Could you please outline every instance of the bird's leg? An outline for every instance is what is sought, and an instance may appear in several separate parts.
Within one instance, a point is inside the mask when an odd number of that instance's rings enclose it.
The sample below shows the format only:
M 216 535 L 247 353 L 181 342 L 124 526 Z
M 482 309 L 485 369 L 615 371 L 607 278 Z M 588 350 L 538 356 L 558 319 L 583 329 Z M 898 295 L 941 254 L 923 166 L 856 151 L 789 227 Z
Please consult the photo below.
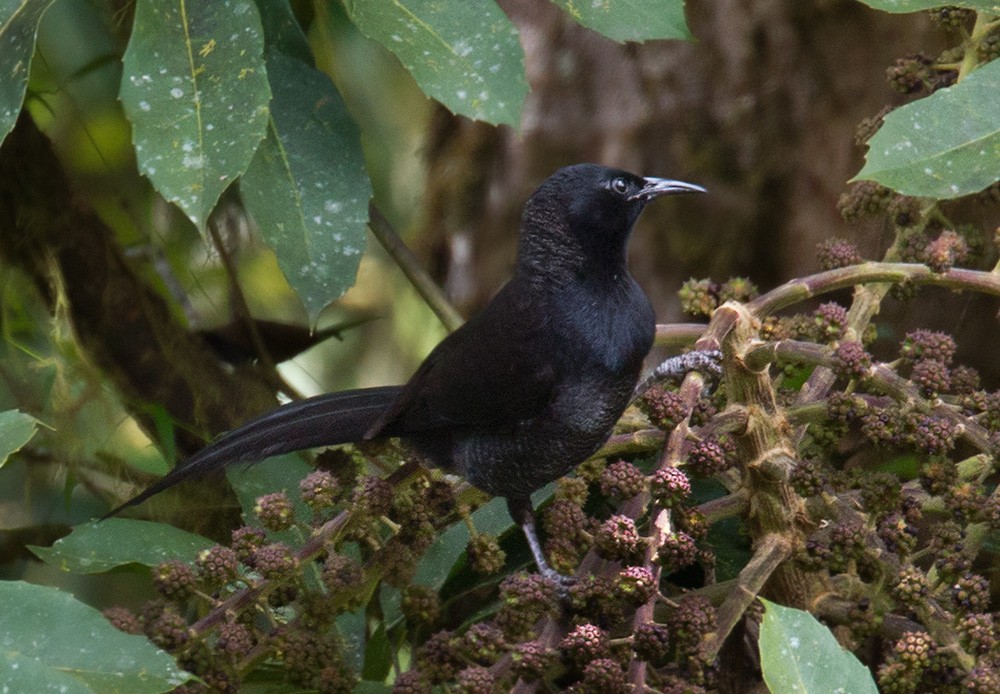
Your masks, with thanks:
M 575 578 L 560 573 L 549 566 L 537 534 L 533 509 L 529 498 L 517 499 L 507 498 L 508 510 L 512 518 L 522 529 L 540 574 L 555 585 L 562 595 L 571 584 L 575 583 Z
M 689 371 L 700 371 L 705 373 L 712 379 L 718 379 L 722 373 L 721 367 L 722 353 L 717 350 L 697 350 L 672 357 L 667 359 L 660 364 L 641 382 L 637 385 L 633 398 L 639 397 L 656 382 L 663 380 L 681 380 Z

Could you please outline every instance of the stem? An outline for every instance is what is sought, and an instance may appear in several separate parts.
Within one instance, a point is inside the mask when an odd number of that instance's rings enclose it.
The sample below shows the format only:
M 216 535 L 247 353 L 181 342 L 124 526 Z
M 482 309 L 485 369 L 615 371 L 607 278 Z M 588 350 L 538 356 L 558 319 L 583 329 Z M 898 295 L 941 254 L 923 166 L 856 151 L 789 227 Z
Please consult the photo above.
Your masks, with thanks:
M 1000 20 L 991 20 L 989 14 L 983 11 L 978 11 L 973 29 L 970 36 L 966 39 L 964 55 L 958 71 L 957 81 L 960 81 L 975 69 L 978 63 L 978 43 L 1000 24 Z
M 716 612 L 717 622 L 717 629 L 710 637 L 706 644 L 706 657 L 710 662 L 715 659 L 727 637 L 771 577 L 784 561 L 791 556 L 793 547 L 785 535 L 772 533 L 761 538 L 752 558 L 739 574 L 736 587 L 729 591 L 725 599 Z
M 934 273 L 927 266 L 920 264 L 884 262 L 868 262 L 823 272 L 790 281 L 747 303 L 746 308 L 759 319 L 768 316 L 797 303 L 823 294 L 861 284 L 878 283 L 892 284 L 910 282 L 919 286 L 928 285 L 961 291 L 974 291 L 994 296 L 1000 296 L 1000 277 L 991 272 L 954 268 L 944 273 Z
M 455 331 L 463 322 L 463 318 L 450 303 L 441 290 L 421 266 L 418 259 L 406 245 L 388 220 L 372 202 L 369 206 L 369 227 L 374 235 L 397 264 L 420 295 L 449 331 Z
M 226 615 L 237 613 L 255 602 L 279 586 L 282 581 L 263 579 L 245 588 L 237 591 L 191 626 L 191 633 L 196 637 L 209 631 L 226 619 Z M 334 540 L 343 533 L 353 516 L 352 510 L 345 510 L 321 526 L 312 536 L 294 555 L 300 566 L 311 560 L 320 554 L 328 543 Z M 420 467 L 415 461 L 409 461 L 397 468 L 386 480 L 394 488 L 414 475 Z
M 301 399 L 302 395 L 282 377 L 254 321 L 239 282 L 237 266 L 220 232 L 218 219 L 214 216 L 208 222 L 209 234 L 222 263 L 229 282 L 231 308 L 234 319 L 243 324 L 251 341 L 254 350 L 263 368 L 263 372 L 268 381 L 275 389 L 283 392 L 293 399 Z
M 686 347 L 699 339 L 707 328 L 707 324 L 691 323 L 680 323 L 676 324 L 658 324 L 656 327 L 655 344 L 660 347 L 669 348 L 675 348 Z
M 612 436 L 590 459 L 596 459 L 621 456 L 647 452 L 662 446 L 666 438 L 665 433 L 658 429 L 645 429 Z
M 933 413 L 949 421 L 957 427 L 961 437 L 981 451 L 988 452 L 992 450 L 989 432 L 972 419 L 963 415 L 957 410 L 938 401 L 931 401 L 923 397 L 916 386 L 885 365 L 877 364 L 872 366 L 868 377 L 896 400 L 908 406 L 915 407 L 924 412 Z M 833 364 L 833 359 L 828 349 L 819 345 L 791 340 L 772 343 L 759 343 L 746 352 L 745 361 L 752 368 L 764 368 L 772 361 L 786 361 L 830 368 Z
M 745 513 L 749 507 L 749 494 L 744 488 L 727 495 L 704 503 L 696 507 L 696 511 L 704 515 L 707 524 L 711 525 L 720 520 Z
M 676 467 L 680 462 L 684 443 L 690 433 L 690 415 L 699 398 L 704 386 L 703 376 L 696 372 L 690 372 L 683 380 L 679 393 L 684 405 L 686 416 L 672 431 L 666 442 L 658 462 L 657 468 Z M 651 510 L 648 536 L 649 540 L 643 564 L 652 573 L 654 585 L 659 585 L 662 574 L 662 567 L 656 560 L 659 549 L 673 531 L 671 510 L 655 506 Z M 628 678 L 634 692 L 642 692 L 646 689 L 647 667 L 644 661 L 634 658 L 630 661 Z M 655 607 L 659 597 L 655 595 L 637 609 L 633 618 L 633 632 L 642 625 L 653 621 Z M 641 495 L 643 502 L 648 502 L 648 492 Z M 637 504 L 641 509 L 646 503 Z

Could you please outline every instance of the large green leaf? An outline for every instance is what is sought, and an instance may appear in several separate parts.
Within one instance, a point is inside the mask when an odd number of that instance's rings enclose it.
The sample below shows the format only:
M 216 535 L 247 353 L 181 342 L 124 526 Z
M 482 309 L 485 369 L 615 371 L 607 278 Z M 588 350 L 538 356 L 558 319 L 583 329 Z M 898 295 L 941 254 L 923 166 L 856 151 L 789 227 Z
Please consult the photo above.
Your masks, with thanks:
M 442 587 L 465 553 L 470 538 L 468 527 L 463 523 L 455 523 L 441 533 L 424 554 L 419 563 L 412 584 L 425 585 L 437 590 Z M 503 499 L 495 497 L 472 512 L 473 525 L 479 532 L 499 536 L 511 529 L 514 525 Z M 386 623 L 391 626 L 402 617 L 400 592 L 395 588 L 383 585 L 382 607 Z M 535 491 L 531 497 L 533 507 L 537 507 L 552 496 L 556 484 L 552 483 Z
M 274 250 L 283 273 L 301 297 L 314 323 L 321 309 L 353 285 L 366 238 L 367 206 L 373 190 L 365 170 L 358 129 L 329 78 L 304 62 L 272 49 L 267 56 L 267 69 L 274 97 L 267 134 L 241 181 L 241 193 L 264 238 Z
M 252 0 L 231 0 L 227 2 L 186 2 L 182 0 L 137 0 L 133 31 L 124 58 L 121 100 L 133 129 L 133 138 L 140 169 L 167 200 L 177 204 L 201 230 L 223 190 L 245 170 L 265 133 L 270 95 L 263 57 L 264 38 L 258 11 Z
M 26 89 L 38 26 L 42 15 L 53 0 L 0 0 L 0 144 L 13 128 L 20 112 Z
M 255 0 L 257 6 L 260 13 L 265 36 L 265 43 L 268 48 L 275 48 L 291 56 L 312 64 L 312 53 L 307 40 L 291 8 L 288 0 Z
M 302 502 L 299 482 L 314 469 L 301 456 L 294 454 L 287 454 L 269 458 L 252 465 L 237 465 L 226 469 L 227 479 L 237 496 L 246 522 L 252 525 L 258 525 L 253 512 L 256 500 L 261 495 L 284 491 L 294 506 L 296 515 L 299 519 L 308 518 L 310 513 L 308 506 Z
M 114 628 L 97 610 L 78 601 L 68 594 L 53 588 L 20 582 L 0 581 L 0 614 L 4 615 L 0 629 L 0 679 L 4 691 L 18 692 L 119 693 L 135 694 L 164 692 L 180 685 L 191 677 L 178 668 L 172 657 L 158 649 L 143 636 L 125 634 Z
M 32 416 L 17 410 L 0 411 L 0 468 L 5 464 L 9 456 L 28 443 L 37 430 L 38 421 Z
M 414 583 L 440 589 L 460 558 L 464 554 L 470 538 L 468 527 L 463 523 L 456 523 L 440 534 L 421 559 L 414 579 Z M 502 498 L 494 498 L 479 508 L 472 514 L 473 522 L 478 531 L 495 535 L 499 535 L 511 526 L 512 522 L 506 511 L 506 505 Z
M 855 179 L 870 179 L 906 195 L 946 199 L 976 193 L 1000 179 L 1000 109 L 997 104 L 1000 93 L 1000 60 L 995 60 L 980 68 L 952 87 L 940 90 L 928 97 L 899 108 L 886 116 L 883 125 L 870 141 L 865 165 Z
M 57 541 L 50 547 L 30 546 L 31 551 L 47 563 L 69 572 L 83 574 L 101 573 L 126 564 L 136 563 L 151 567 L 168 560 L 175 559 L 193 561 L 199 552 L 215 545 L 211 540 L 164 524 L 132 519 L 113 518 L 100 522 L 76 526 L 71 534 Z
M 907 13 L 949 6 L 956 6 L 979 10 L 989 13 L 1000 13 L 1000 5 L 993 0 L 862 0 L 860 1 L 876 9 L 891 13 Z
M 467 526 L 463 523 L 456 523 L 442 533 L 423 556 L 415 574 L 414 583 L 427 585 L 439 590 L 444 584 L 459 558 L 464 554 L 470 537 Z M 473 525 L 479 532 L 499 536 L 515 525 L 502 498 L 493 498 L 474 511 L 472 515 Z M 531 494 L 532 507 L 536 508 L 552 497 L 556 484 L 551 483 Z
M 365 647 L 364 663 L 361 676 L 364 680 L 375 681 L 381 681 L 388 675 L 392 667 L 393 653 L 392 645 L 386 630 L 386 625 L 383 621 L 375 630 L 367 640 Z
M 829 629 L 807 612 L 782 606 L 762 599 L 766 609 L 760 628 L 759 649 L 764 680 L 771 692 L 810 694 L 877 694 L 877 688 L 868 669 L 851 653 L 840 646 Z
M 640 42 L 656 39 L 690 39 L 691 35 L 686 23 L 684 12 L 684 0 L 604 0 L 597 2 L 570 0 L 552 0 L 580 24 L 619 42 L 631 41 Z
M 423 91 L 456 113 L 492 123 L 518 125 L 528 87 L 524 71 L 523 53 L 516 29 L 493 0 L 346 0 L 345 5 L 349 16 L 362 33 L 379 42 L 396 55 L 413 76 Z

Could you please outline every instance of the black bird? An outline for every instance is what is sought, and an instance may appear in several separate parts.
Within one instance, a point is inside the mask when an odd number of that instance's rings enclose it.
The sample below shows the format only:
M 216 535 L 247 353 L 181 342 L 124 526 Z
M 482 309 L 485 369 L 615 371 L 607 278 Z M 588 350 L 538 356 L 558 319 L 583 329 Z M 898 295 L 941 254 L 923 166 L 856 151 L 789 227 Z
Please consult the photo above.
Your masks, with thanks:
M 522 527 L 540 571 L 551 578 L 560 578 L 547 564 L 535 532 L 530 493 L 567 473 L 601 447 L 629 402 L 655 334 L 654 314 L 650 302 L 627 270 L 626 245 L 633 226 L 648 202 L 662 195 L 705 191 L 694 184 L 641 176 L 589 163 L 560 168 L 535 191 L 525 206 L 514 276 L 482 311 L 436 346 L 405 386 L 376 387 L 322 395 L 287 404 L 222 436 L 137 496 L 107 514 L 111 516 L 191 476 L 204 474 L 229 464 L 255 462 L 273 455 L 315 447 L 398 436 L 431 464 L 462 477 L 488 493 L 506 498 L 511 516 Z

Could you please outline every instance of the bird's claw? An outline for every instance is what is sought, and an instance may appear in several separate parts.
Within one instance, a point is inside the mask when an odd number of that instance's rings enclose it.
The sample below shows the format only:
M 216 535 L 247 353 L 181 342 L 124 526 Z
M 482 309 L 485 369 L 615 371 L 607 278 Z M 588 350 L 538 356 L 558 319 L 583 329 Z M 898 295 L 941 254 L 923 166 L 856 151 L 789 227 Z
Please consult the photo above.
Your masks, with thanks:
M 661 378 L 670 378 L 679 379 L 684 377 L 688 372 L 695 371 L 701 372 L 713 380 L 718 380 L 722 374 L 722 360 L 723 356 L 721 350 L 696 350 L 666 360 L 655 370 L 661 373 Z
M 541 576 L 553 585 L 560 600 L 567 602 L 570 596 L 570 589 L 577 584 L 577 580 L 574 576 L 563 574 L 547 566 L 540 570 Z
M 722 375 L 722 352 L 718 350 L 696 350 L 669 358 L 660 363 L 642 383 L 637 386 L 635 395 L 640 396 L 656 382 L 664 380 L 680 381 L 688 372 L 697 371 L 704 373 L 710 381 L 718 381 Z

